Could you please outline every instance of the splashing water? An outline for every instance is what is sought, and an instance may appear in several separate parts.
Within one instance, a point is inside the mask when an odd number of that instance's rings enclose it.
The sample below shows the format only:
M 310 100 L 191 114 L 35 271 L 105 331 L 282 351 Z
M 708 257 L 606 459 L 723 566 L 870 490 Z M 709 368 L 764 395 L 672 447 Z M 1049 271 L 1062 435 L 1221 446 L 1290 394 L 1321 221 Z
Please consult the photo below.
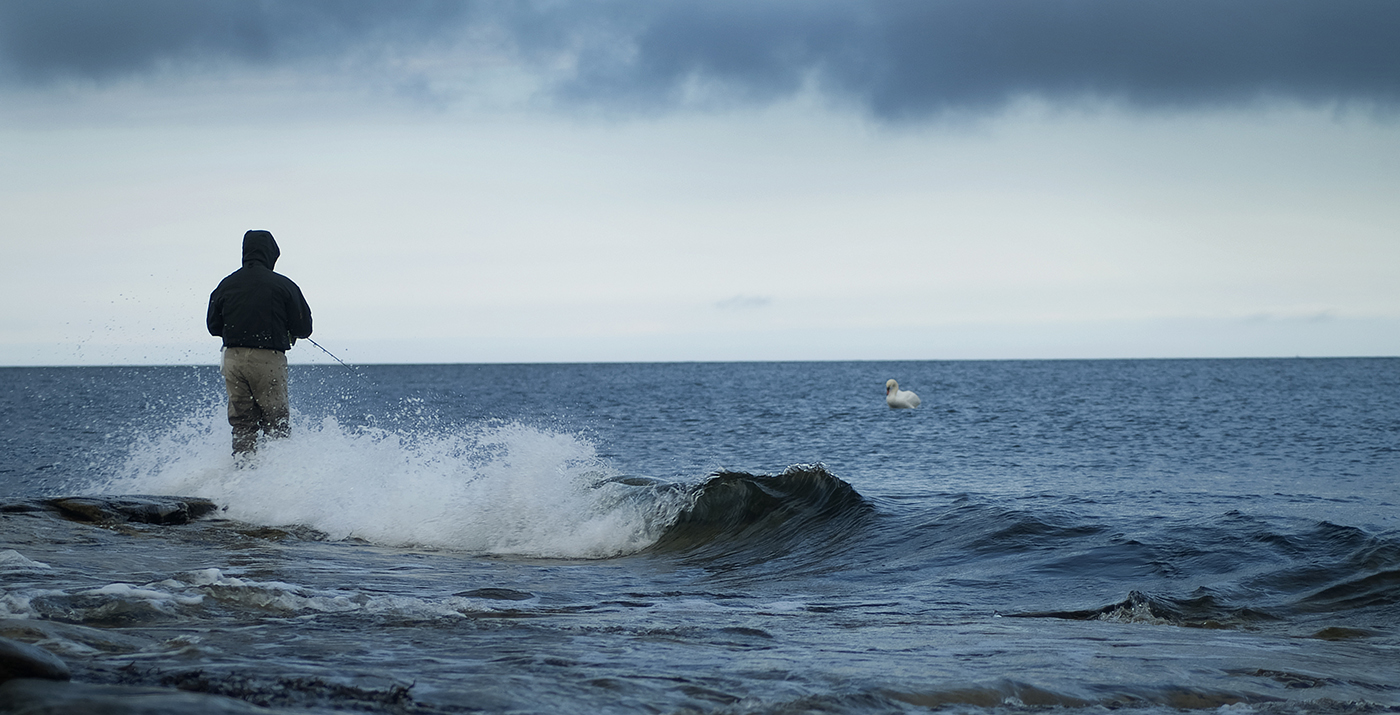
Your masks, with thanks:
M 426 432 L 368 427 L 347 429 L 330 416 L 313 425 L 294 424 L 292 438 L 264 443 L 248 463 L 239 468 L 228 452 L 227 427 L 216 409 L 183 420 L 164 432 L 137 438 L 116 474 L 96 490 L 108 494 L 157 494 L 206 497 L 226 507 L 225 517 L 268 526 L 303 525 L 322 531 L 334 539 L 358 538 L 383 545 L 436 547 L 488 554 L 569 558 L 605 558 L 636 552 L 652 544 L 685 506 L 688 497 L 680 490 L 630 486 L 609 480 L 616 471 L 597 456 L 593 444 L 579 437 L 514 423 L 494 423 Z

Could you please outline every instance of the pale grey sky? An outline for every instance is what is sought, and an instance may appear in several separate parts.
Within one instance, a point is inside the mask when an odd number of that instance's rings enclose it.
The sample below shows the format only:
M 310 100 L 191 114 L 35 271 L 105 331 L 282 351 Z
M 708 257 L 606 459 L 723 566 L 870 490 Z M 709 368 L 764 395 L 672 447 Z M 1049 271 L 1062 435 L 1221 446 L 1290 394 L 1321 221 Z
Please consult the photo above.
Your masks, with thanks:
M 278 269 L 300 283 L 316 315 L 316 340 L 351 362 L 1142 357 L 1400 354 L 1400 4 L 1279 0 L 971 0 L 900 2 L 204 2 L 0 2 L 0 240 L 0 364 L 213 363 L 218 343 L 202 330 L 208 292 L 238 265 L 241 234 L 252 227 L 273 231 L 283 250 Z M 295 361 L 329 362 L 311 346 L 297 346 Z

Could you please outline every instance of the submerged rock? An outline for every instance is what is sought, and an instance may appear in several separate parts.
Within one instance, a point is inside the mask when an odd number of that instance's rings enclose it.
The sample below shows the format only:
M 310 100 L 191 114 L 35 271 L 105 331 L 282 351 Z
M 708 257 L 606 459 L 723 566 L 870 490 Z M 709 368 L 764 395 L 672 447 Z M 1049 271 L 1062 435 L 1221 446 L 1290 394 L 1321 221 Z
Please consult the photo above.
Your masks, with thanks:
M 41 618 L 0 618 L 0 638 L 9 638 L 32 643 L 41 641 L 50 644 L 56 652 L 87 655 L 94 651 L 107 654 L 123 654 L 137 652 L 150 647 L 153 643 L 152 639 L 109 628 L 97 628 L 71 623 L 65 623 Z
M 24 678 L 10 681 L 0 686 L 0 712 L 22 715 L 66 715 L 74 713 L 102 713 L 106 715 L 188 715 L 195 712 L 204 715 L 265 715 L 282 711 L 267 709 L 227 697 L 169 689 L 112 685 L 83 684 Z
M 0 637 L 0 683 L 16 679 L 25 679 L 30 678 L 65 681 L 71 677 L 71 671 L 62 660 L 42 648 L 6 638 Z
M 141 523 L 168 525 L 185 524 L 219 510 L 218 506 L 210 500 L 194 497 L 179 497 L 131 495 L 127 496 L 105 496 L 63 497 L 44 500 L 44 504 L 56 510 L 63 516 L 71 520 L 100 524 Z
M 666 486 L 666 483 L 654 478 L 639 476 L 615 476 L 601 479 L 591 484 L 590 487 L 597 488 L 607 484 L 620 484 L 628 486 L 641 487 Z
M 1371 638 L 1381 634 L 1376 631 L 1359 628 L 1333 626 L 1321 629 L 1309 637 L 1322 640 L 1337 641 Z

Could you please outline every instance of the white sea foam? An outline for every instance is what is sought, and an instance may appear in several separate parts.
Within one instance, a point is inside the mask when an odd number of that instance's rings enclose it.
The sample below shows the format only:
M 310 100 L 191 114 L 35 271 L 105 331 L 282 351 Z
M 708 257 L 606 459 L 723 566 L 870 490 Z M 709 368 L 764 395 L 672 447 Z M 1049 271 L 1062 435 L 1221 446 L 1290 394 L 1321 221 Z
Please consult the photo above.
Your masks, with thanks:
M 52 569 L 48 564 L 29 559 L 15 550 L 7 549 L 0 552 L 0 574 L 11 575 L 41 573 Z
M 187 606 L 201 604 L 203 595 L 184 595 L 156 589 L 152 587 L 161 584 L 148 584 L 144 586 L 137 586 L 126 583 L 114 583 L 103 587 L 78 592 L 82 595 L 110 597 L 114 600 L 134 601 L 139 600 L 150 602 L 152 606 L 162 610 L 169 610 L 170 605 Z
M 0 618 L 26 619 L 34 617 L 34 612 L 31 606 L 32 596 L 28 594 L 16 593 L 8 593 L 0 590 Z
M 0 591 L 0 618 L 34 618 L 39 616 L 33 607 L 33 599 L 45 596 L 64 595 L 63 590 L 53 589 L 33 589 L 10 592 Z
M 118 604 L 143 604 L 158 612 L 173 616 L 216 603 L 238 609 L 293 615 L 335 614 L 388 615 L 415 618 L 443 618 L 521 607 L 516 601 L 506 606 L 494 601 L 463 595 L 423 597 L 388 594 L 355 589 L 317 588 L 279 581 L 262 581 L 223 574 L 219 568 L 207 568 L 144 584 L 112 583 L 98 588 L 69 590 L 40 589 L 11 593 L 0 591 L 0 618 L 44 619 L 51 615 L 52 606 L 36 608 L 35 600 L 54 599 L 70 602 L 64 609 L 65 617 L 84 619 L 88 614 L 105 612 Z M 71 605 L 74 595 L 86 600 L 81 606 Z
M 427 433 L 366 428 L 347 429 L 330 417 L 317 424 L 295 424 L 291 438 L 266 443 L 246 466 L 238 468 L 229 454 L 228 426 L 219 413 L 211 410 L 134 443 L 116 475 L 98 489 L 108 494 L 156 494 L 206 497 L 227 508 L 223 516 L 266 526 L 306 525 L 338 539 L 353 537 L 384 545 L 438 547 L 493 554 L 573 558 L 602 558 L 634 552 L 653 543 L 681 507 L 681 496 L 672 492 L 599 481 L 616 473 L 583 437 L 514 423 L 491 423 Z
M 320 589 L 279 581 L 262 581 L 223 574 L 219 568 L 206 568 L 140 587 L 121 588 L 125 584 L 115 584 L 93 592 L 125 598 L 154 598 L 161 596 L 181 605 L 200 605 L 206 597 L 234 607 L 301 615 L 324 613 L 347 613 L 432 618 L 495 610 L 498 605 L 462 596 L 427 598 L 367 592 L 354 589 Z M 168 595 L 159 589 L 168 589 Z
M 338 589 L 318 589 L 277 581 L 259 581 L 224 575 L 216 568 L 186 575 L 190 580 L 186 587 L 232 606 L 300 615 L 322 613 L 345 613 L 436 618 L 492 610 L 492 605 L 482 605 L 478 600 L 455 596 L 435 599 Z

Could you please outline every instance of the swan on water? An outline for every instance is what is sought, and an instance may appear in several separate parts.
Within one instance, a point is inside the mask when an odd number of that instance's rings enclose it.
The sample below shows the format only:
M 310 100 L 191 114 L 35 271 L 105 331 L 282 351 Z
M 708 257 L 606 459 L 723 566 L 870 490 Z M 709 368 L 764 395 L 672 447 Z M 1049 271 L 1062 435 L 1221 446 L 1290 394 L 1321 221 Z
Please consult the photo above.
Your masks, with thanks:
M 886 400 L 887 404 L 891 409 L 908 408 L 915 408 L 919 406 L 921 402 L 920 398 L 913 392 L 899 389 L 898 382 L 894 379 L 889 379 L 886 384 Z

